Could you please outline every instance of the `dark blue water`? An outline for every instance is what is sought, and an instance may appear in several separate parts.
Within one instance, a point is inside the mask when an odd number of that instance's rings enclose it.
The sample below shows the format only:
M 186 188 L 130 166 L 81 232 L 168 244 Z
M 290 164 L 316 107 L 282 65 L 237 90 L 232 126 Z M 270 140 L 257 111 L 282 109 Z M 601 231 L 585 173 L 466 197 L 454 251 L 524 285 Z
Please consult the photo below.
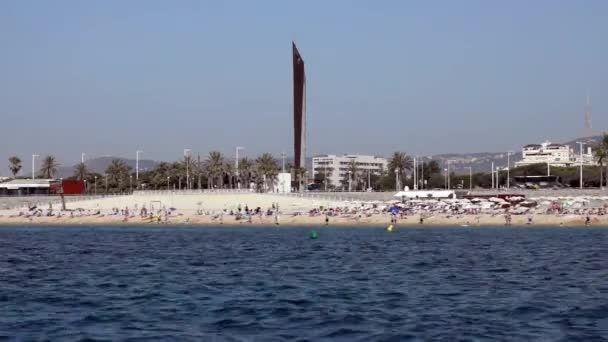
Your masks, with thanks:
M 138 227 L 0 227 L 0 339 L 69 341 L 90 340 L 173 340 L 177 341 L 302 340 L 378 341 L 425 340 L 535 340 L 592 341 L 608 340 L 608 228 L 448 228 L 400 229 L 389 233 L 381 228 L 318 228 L 319 239 L 309 240 L 309 228 L 299 227 L 166 227 L 160 228 Z

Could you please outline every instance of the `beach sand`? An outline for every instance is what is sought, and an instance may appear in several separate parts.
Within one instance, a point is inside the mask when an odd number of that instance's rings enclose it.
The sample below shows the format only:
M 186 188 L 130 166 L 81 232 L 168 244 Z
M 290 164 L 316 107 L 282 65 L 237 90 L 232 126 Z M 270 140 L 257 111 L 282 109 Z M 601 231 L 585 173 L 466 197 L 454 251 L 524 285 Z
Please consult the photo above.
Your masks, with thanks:
M 231 210 L 236 212 L 239 205 L 243 211 L 246 205 L 251 209 L 261 207 L 264 211 L 278 204 L 281 212 L 278 218 L 279 225 L 292 225 L 321 226 L 325 225 L 325 215 L 312 216 L 307 213 L 312 209 L 321 207 L 328 208 L 344 207 L 347 203 L 327 200 L 268 194 L 244 193 L 207 193 L 203 194 L 152 194 L 111 197 L 68 203 L 67 210 L 82 209 L 82 211 L 64 211 L 61 215 L 33 217 L 17 216 L 20 209 L 0 210 L 0 225 L 20 225 L 25 224 L 48 225 L 117 225 L 130 224 L 149 225 L 172 224 L 213 225 L 225 224 L 230 225 L 275 225 L 275 216 L 253 215 L 250 223 L 247 216 L 237 221 L 233 215 L 227 215 Z M 420 225 L 420 215 L 412 215 L 397 219 L 397 226 L 446 226 L 463 225 L 474 226 L 505 225 L 504 215 L 479 214 L 471 215 L 457 215 L 437 214 L 424 217 L 424 223 Z M 329 217 L 329 225 L 365 226 L 370 225 L 386 226 L 392 221 L 388 213 L 367 214 L 346 214 L 339 216 Z M 534 215 L 532 225 L 555 226 L 581 226 L 585 224 L 585 217 L 581 215 Z M 136 206 L 141 209 L 143 205 L 149 209 L 153 206 L 155 211 L 162 208 L 175 208 L 167 218 L 161 217 L 160 223 L 156 217 L 152 220 L 140 217 L 138 212 L 134 212 L 125 219 L 124 215 L 111 215 L 113 208 L 123 209 L 128 207 L 131 212 Z M 528 215 L 512 215 L 512 226 L 527 225 Z M 608 215 L 591 217 L 591 225 L 608 225 Z M 48 205 L 40 204 L 41 209 L 47 209 Z M 98 215 L 92 214 L 99 211 Z

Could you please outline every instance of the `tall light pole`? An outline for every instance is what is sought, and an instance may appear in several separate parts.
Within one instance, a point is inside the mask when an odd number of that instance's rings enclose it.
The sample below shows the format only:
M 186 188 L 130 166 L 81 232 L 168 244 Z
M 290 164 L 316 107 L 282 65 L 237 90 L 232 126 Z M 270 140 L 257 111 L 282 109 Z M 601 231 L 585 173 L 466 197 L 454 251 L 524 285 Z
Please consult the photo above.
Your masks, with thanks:
M 40 156 L 36 154 L 33 154 L 32 157 L 32 180 L 36 179 L 35 178 L 35 158 Z
M 94 179 L 94 190 L 96 196 L 97 194 L 97 177 L 95 174 Z
M 450 167 L 450 163 L 454 161 L 455 160 L 448 160 L 447 163 L 447 189 L 450 189 L 451 187 L 451 182 Z
M 472 190 L 472 167 L 470 166 L 466 167 L 465 168 L 465 169 L 469 169 L 469 189 Z
M 512 151 L 508 151 L 507 154 L 508 163 L 507 168 L 507 177 L 506 186 L 508 190 L 510 187 L 510 157 L 513 153 Z
M 491 188 L 493 189 L 495 188 L 494 177 L 494 163 L 492 160 L 491 167 Z
M 132 181 L 133 181 L 133 177 L 132 175 L 128 176 L 130 177 L 130 191 L 132 194 L 133 190 L 133 186 Z
M 138 183 L 139 177 L 139 154 L 144 152 L 140 150 L 136 150 L 136 187 L 138 186 L 139 182 Z
M 82 152 L 84 153 L 81 153 L 81 163 L 83 163 L 84 165 L 86 153 Z
M 170 176 L 167 176 L 167 189 L 169 192 L 170 186 Z
M 423 190 L 425 186 L 424 175 L 424 157 L 421 157 L 422 161 L 420 169 L 421 173 L 421 189 Z
M 395 171 L 395 179 L 396 191 L 398 192 L 400 191 L 399 178 L 399 168 L 395 168 L 394 173 Z
M 235 173 L 237 181 L 237 188 L 240 189 L 241 185 L 239 175 L 240 177 L 239 170 L 239 150 L 243 150 L 245 148 L 237 145 L 235 149 L 236 154 L 235 161 Z
M 418 186 L 417 185 L 417 157 L 414 157 L 413 160 L 413 190 L 417 190 Z
M 576 142 L 580 147 L 580 173 L 579 188 L 582 189 L 583 187 L 583 145 L 587 144 L 584 142 Z
M 189 153 L 190 153 L 191 149 L 184 149 L 183 153 L 184 155 L 186 166 L 186 182 L 187 180 L 186 189 L 190 188 L 189 187 L 189 158 L 187 158 Z

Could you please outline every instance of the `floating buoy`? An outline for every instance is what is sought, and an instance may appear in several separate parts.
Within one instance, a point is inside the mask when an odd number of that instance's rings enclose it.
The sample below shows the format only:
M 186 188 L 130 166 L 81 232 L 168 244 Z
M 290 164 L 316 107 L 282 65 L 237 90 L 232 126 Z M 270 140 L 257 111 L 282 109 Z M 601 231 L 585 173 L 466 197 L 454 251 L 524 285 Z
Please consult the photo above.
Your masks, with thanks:
M 386 229 L 386 230 L 390 232 L 393 231 L 393 225 L 388 225 Z
M 313 229 L 310 233 L 310 238 L 312 239 L 316 239 L 318 237 L 318 233 L 314 230 Z

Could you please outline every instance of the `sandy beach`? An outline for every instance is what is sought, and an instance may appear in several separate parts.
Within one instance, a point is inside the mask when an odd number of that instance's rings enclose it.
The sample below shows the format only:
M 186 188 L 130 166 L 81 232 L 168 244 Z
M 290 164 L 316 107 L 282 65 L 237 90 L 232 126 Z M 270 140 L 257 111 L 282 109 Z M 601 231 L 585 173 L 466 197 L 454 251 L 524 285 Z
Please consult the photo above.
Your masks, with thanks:
M 166 194 L 143 194 L 101 198 L 67 203 L 66 211 L 58 210 L 59 204 L 32 203 L 25 207 L 0 211 L 0 225 L 34 224 L 39 225 L 120 225 L 128 224 L 147 225 L 171 224 L 214 225 L 311 225 L 346 225 L 351 226 L 378 225 L 385 226 L 392 223 L 397 226 L 450 225 L 478 226 L 505 225 L 505 214 L 492 213 L 458 214 L 424 212 L 408 215 L 393 215 L 363 202 L 355 203 L 270 194 L 240 193 Z M 542 214 L 511 215 L 511 225 L 516 226 L 527 225 L 584 226 L 589 215 L 591 225 L 608 225 L 608 215 Z M 327 208 L 345 208 L 338 210 L 327 213 Z

